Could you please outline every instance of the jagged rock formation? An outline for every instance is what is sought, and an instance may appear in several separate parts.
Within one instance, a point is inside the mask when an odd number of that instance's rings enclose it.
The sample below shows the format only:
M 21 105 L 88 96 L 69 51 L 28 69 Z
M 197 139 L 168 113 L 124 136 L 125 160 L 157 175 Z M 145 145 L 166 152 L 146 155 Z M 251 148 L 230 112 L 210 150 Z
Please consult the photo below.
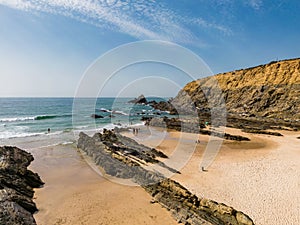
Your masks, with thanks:
M 91 117 L 95 119 L 104 118 L 104 117 L 98 114 L 92 114 Z
M 204 198 L 200 198 L 194 195 L 180 184 L 170 179 L 166 178 L 159 172 L 147 169 L 144 165 L 148 163 L 157 163 L 166 168 L 172 170 L 159 161 L 159 157 L 166 157 L 163 153 L 139 144 L 133 140 L 122 136 L 111 131 L 104 131 L 103 134 L 95 134 L 92 138 L 81 132 L 78 142 L 78 147 L 94 160 L 96 164 L 103 168 L 106 173 L 113 176 L 126 179 L 130 179 L 144 188 L 153 198 L 152 203 L 156 202 L 160 204 L 171 212 L 173 217 L 179 222 L 188 225 L 223 225 L 227 224 L 238 225 L 254 225 L 253 221 L 247 215 L 228 206 Z
M 282 134 L 278 132 L 268 131 L 261 130 L 255 129 L 243 129 L 242 131 L 247 133 L 262 134 L 277 136 L 283 136 Z
M 44 184 L 38 175 L 27 169 L 29 165 L 34 159 L 32 155 L 18 148 L 5 146 L 6 147 L 0 147 L 0 224 L 11 225 L 32 225 L 36 224 L 32 214 L 38 210 L 35 204 L 32 199 L 34 194 L 33 188 L 37 188 L 40 187 Z
M 167 101 L 159 101 L 161 102 L 152 101 L 147 103 L 154 108 L 154 109 L 162 111 L 165 111 L 169 112 L 170 115 L 178 115 L 178 113 L 176 109 L 172 104 L 173 103 L 171 103 L 173 99 L 171 99 Z
M 210 111 L 211 105 L 216 107 L 220 105 L 220 96 L 217 90 L 221 90 L 226 104 L 227 112 L 232 115 L 248 119 L 248 118 L 269 119 L 274 123 L 285 121 L 300 122 L 300 59 L 290 59 L 271 63 L 251 68 L 224 73 L 191 82 L 186 85 L 178 94 L 171 103 L 183 109 L 189 109 L 195 106 L 201 115 Z M 194 105 L 191 107 L 191 101 Z
M 147 101 L 144 95 L 143 94 L 139 96 L 139 97 L 129 101 L 129 103 L 138 104 L 147 104 Z

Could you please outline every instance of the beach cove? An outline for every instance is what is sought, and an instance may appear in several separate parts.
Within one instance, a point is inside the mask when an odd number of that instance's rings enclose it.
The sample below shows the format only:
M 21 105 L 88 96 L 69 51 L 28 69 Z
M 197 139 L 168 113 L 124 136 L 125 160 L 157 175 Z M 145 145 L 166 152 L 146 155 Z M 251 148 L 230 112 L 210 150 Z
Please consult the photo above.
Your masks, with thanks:
M 299 200 L 298 187 L 299 176 L 295 173 L 300 169 L 297 161 L 300 153 L 297 149 L 300 133 L 284 131 L 282 137 L 254 134 L 245 134 L 236 129 L 229 129 L 231 133 L 240 134 L 250 137 L 252 141 L 248 143 L 239 143 L 232 141 L 225 141 L 216 159 L 206 173 L 199 171 L 199 163 L 205 144 L 208 140 L 207 136 L 200 136 L 200 143 L 188 164 L 182 169 L 181 174 L 176 175 L 172 178 L 181 183 L 193 193 L 224 203 L 239 209 L 251 216 L 256 224 L 297 224 L 299 220 L 297 207 L 290 208 L 290 205 L 296 205 Z M 157 204 L 150 204 L 151 198 L 141 188 L 124 186 L 110 182 L 101 177 L 88 166 L 74 146 L 68 145 L 41 149 L 26 149 L 35 156 L 35 160 L 32 164 L 32 170 L 39 173 L 46 183 L 44 188 L 36 190 L 36 202 L 40 211 L 35 216 L 38 224 L 71 224 L 78 221 L 83 224 L 118 224 L 126 218 L 126 223 L 135 224 L 176 224 L 167 211 Z M 137 140 L 150 147 L 154 146 L 169 155 L 177 144 L 179 135 L 183 135 L 184 140 L 194 140 L 193 134 L 174 132 L 169 132 L 165 139 L 157 146 L 155 139 L 147 141 L 143 136 L 142 129 Z M 135 136 L 131 133 L 126 133 L 130 138 Z M 158 130 L 156 135 L 162 132 Z

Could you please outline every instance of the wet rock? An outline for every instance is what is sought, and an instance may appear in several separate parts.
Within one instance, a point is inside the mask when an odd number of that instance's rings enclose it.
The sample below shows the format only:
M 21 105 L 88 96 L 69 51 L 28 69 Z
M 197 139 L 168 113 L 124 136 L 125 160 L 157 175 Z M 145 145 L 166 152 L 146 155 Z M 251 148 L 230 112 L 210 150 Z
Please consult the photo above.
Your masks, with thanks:
M 91 117 L 96 119 L 100 118 L 104 118 L 104 117 L 98 114 L 92 114 Z

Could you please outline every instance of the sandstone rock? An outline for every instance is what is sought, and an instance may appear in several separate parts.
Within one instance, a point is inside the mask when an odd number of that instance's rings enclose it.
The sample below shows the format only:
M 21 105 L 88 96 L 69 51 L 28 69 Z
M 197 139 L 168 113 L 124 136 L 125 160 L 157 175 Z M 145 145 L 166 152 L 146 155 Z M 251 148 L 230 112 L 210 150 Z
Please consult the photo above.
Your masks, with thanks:
M 257 119 L 264 118 L 275 118 L 275 122 L 283 121 L 284 122 L 296 121 L 300 119 L 300 59 L 293 59 L 274 62 L 268 64 L 246 69 L 238 70 L 220 74 L 188 83 L 178 94 L 171 103 L 185 109 L 190 109 L 194 103 L 200 114 L 211 109 L 211 106 L 220 106 L 220 96 L 218 90 L 222 91 L 227 110 L 231 114 L 237 115 L 245 118 L 256 117 Z M 211 100 L 209 103 L 207 99 Z
M 238 225 L 253 225 L 253 221 L 246 215 L 244 213 L 238 212 L 236 214 L 236 218 L 238 222 Z

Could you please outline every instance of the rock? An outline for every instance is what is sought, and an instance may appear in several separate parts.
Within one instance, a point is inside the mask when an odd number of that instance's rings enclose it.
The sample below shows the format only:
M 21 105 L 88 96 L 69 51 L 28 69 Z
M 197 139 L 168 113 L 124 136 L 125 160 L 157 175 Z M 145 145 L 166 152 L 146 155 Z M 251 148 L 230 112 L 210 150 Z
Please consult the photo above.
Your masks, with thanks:
M 101 166 L 106 173 L 112 176 L 125 179 L 130 179 L 144 188 L 144 190 L 152 196 L 151 203 L 157 203 L 161 205 L 165 208 L 170 211 L 175 220 L 182 224 L 199 225 L 223 225 L 227 224 L 238 225 L 243 224 L 250 225 L 254 224 L 248 216 L 240 212 L 236 215 L 236 210 L 224 204 L 207 199 L 197 197 L 179 183 L 175 181 L 164 177 L 161 173 L 144 168 L 145 163 L 155 163 L 170 170 L 173 168 L 169 168 L 157 159 L 157 157 L 166 157 L 163 153 L 139 144 L 131 139 L 109 130 L 104 130 L 102 134 L 98 133 L 92 137 L 80 132 L 78 143 L 78 147 L 87 153 L 94 160 L 97 165 Z
M 268 131 L 257 129 L 244 129 L 241 131 L 248 133 L 263 134 L 277 136 L 283 136 L 281 133 L 277 132 Z
M 220 98 L 217 91 L 218 87 L 222 91 L 228 114 L 227 119 L 230 126 L 239 128 L 242 123 L 243 127 L 253 123 L 259 126 L 267 122 L 271 125 L 281 124 L 288 127 L 296 127 L 300 128 L 300 69 L 300 59 L 290 59 L 258 66 L 215 75 L 215 76 L 201 79 L 188 83 L 178 94 L 171 103 L 179 110 L 188 112 L 194 106 L 197 108 L 199 115 L 209 118 L 209 114 L 205 115 L 210 110 L 211 106 L 220 106 Z M 211 100 L 209 104 L 207 99 Z
M 251 225 L 255 224 L 253 222 L 248 216 L 241 212 L 237 212 L 236 214 L 236 218 L 238 222 L 239 225 Z
M 43 183 L 38 175 L 27 169 L 29 165 L 34 159 L 32 155 L 16 147 L 11 147 L 5 146 L 0 148 L 0 224 L 13 225 L 29 225 L 36 224 L 32 214 L 36 212 L 37 210 L 36 206 L 32 199 L 34 194 L 33 188 L 41 187 L 44 183 Z
M 104 108 L 100 108 L 102 109 L 97 109 L 97 111 L 104 112 L 111 112 L 111 111 Z
M 149 102 L 148 104 L 154 108 L 154 109 L 162 111 L 169 112 L 170 115 L 178 115 L 178 113 L 176 109 L 172 104 L 172 99 L 168 101 L 162 101 L 158 102 L 154 101 Z M 160 115 L 161 113 L 159 112 L 155 112 L 155 114 Z
M 98 114 L 92 114 L 91 117 L 96 119 L 100 118 L 104 118 L 104 117 Z
M 199 122 L 192 120 L 185 120 L 177 118 L 170 118 L 166 117 L 160 118 L 143 117 L 142 120 L 145 121 L 145 125 L 157 127 L 162 127 L 179 131 L 190 133 L 197 133 L 205 135 L 210 135 L 226 139 L 226 140 L 245 141 L 250 141 L 250 139 L 249 138 L 238 135 L 233 135 L 226 133 L 222 133 L 202 128 L 205 128 L 205 125 L 200 123 L 196 124 Z
M 139 96 L 139 97 L 129 101 L 128 103 L 139 104 L 147 104 L 147 101 L 144 95 L 143 94 Z

